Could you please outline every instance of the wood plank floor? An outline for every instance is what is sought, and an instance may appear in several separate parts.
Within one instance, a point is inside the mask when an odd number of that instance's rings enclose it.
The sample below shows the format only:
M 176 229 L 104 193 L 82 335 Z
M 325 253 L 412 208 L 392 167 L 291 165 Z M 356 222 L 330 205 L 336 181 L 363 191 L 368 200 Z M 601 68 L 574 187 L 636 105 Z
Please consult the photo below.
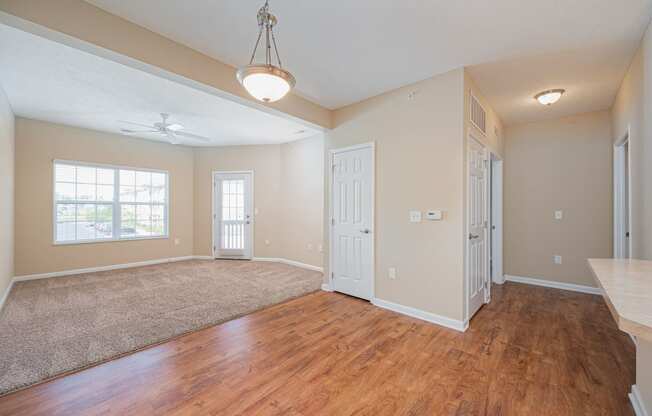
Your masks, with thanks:
M 510 283 L 493 287 L 493 301 L 478 313 L 464 334 L 374 307 L 366 302 L 337 294 L 318 292 L 212 328 L 206 329 L 110 362 L 0 398 L 0 415 L 363 415 L 633 415 L 626 393 L 634 382 L 634 347 L 628 336 L 618 331 L 601 297 Z

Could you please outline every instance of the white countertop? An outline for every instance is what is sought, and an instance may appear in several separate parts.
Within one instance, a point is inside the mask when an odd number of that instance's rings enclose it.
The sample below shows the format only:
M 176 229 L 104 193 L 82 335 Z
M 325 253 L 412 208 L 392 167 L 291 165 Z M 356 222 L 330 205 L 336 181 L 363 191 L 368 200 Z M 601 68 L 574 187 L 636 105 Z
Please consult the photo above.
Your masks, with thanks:
M 618 326 L 621 330 L 638 337 L 652 341 L 652 261 L 628 259 L 588 259 L 589 263 L 597 282 L 603 291 L 603 295 Z

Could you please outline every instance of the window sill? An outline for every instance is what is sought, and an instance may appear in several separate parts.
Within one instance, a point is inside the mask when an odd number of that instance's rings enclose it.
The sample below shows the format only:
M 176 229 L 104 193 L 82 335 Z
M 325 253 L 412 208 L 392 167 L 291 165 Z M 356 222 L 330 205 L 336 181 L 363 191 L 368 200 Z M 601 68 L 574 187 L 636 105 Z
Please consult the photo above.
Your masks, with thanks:
M 53 242 L 53 246 L 65 246 L 86 244 L 109 243 L 133 241 L 156 240 L 169 239 L 169 234 L 164 236 L 146 237 L 136 237 L 113 239 L 101 239 L 91 240 L 63 242 Z

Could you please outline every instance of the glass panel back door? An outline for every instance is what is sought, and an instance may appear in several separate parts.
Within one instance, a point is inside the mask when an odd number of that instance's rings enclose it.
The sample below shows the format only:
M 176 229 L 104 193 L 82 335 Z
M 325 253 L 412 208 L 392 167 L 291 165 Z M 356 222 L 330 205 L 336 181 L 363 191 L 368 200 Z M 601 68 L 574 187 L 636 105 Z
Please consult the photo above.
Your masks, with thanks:
M 239 258 L 250 259 L 252 255 L 252 240 L 253 232 L 252 209 L 252 174 L 248 172 L 242 173 L 215 173 L 214 180 L 214 211 L 213 215 L 214 221 L 214 256 L 218 258 Z

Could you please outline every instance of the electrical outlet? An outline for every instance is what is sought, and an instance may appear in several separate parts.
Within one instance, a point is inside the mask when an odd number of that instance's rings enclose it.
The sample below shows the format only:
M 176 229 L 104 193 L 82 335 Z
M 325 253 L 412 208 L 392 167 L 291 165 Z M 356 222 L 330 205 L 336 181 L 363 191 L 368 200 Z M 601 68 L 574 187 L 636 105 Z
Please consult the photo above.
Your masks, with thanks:
M 562 264 L 562 256 L 558 255 L 555 255 L 553 259 L 554 263 L 559 265 Z
M 318 250 L 321 254 L 323 251 L 323 246 L 324 245 L 320 244 L 318 246 Z
M 312 251 L 313 247 L 313 244 L 309 243 L 307 245 L 307 249 L 308 251 Z
M 269 246 L 270 244 L 270 240 L 265 240 L 265 245 Z
M 175 238 L 174 240 L 174 244 L 176 245 L 180 245 L 181 241 L 180 238 Z
M 561 210 L 556 210 L 554 213 L 554 218 L 557 220 L 561 220 L 563 217 L 563 211 Z
M 393 280 L 396 279 L 396 268 L 394 267 L 390 267 L 388 270 L 388 278 Z

